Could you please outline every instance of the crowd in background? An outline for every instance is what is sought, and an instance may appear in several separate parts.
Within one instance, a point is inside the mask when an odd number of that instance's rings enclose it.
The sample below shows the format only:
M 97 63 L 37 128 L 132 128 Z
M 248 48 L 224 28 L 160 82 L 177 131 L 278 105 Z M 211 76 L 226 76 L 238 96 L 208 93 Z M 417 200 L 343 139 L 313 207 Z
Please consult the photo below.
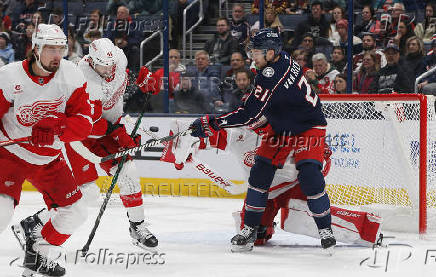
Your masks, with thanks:
M 436 3 L 429 1 L 373 0 L 355 0 L 352 46 L 353 55 L 352 66 L 353 73 L 352 92 L 368 94 L 383 93 L 415 93 L 415 79 L 436 64 Z M 182 42 L 182 13 L 193 0 L 170 0 L 170 50 L 169 54 L 170 76 L 168 84 L 170 112 L 185 113 L 211 113 L 229 111 L 238 106 L 250 92 L 256 72 L 246 53 L 246 47 L 250 37 L 259 29 L 259 21 L 249 22 L 243 4 L 233 4 L 230 18 L 220 17 L 216 22 L 216 31 L 212 38 L 205 43 L 203 49 L 196 52 L 192 63 L 182 64 L 181 56 Z M 264 18 L 265 27 L 275 28 L 281 33 L 284 49 L 299 63 L 312 87 L 318 93 L 338 94 L 346 93 L 347 79 L 348 18 L 346 0 L 264 0 L 265 5 Z M 132 73 L 139 72 L 140 43 L 151 33 L 136 27 L 135 21 L 152 16 L 160 17 L 162 10 L 162 1 L 152 0 L 109 0 L 103 9 L 92 10 L 80 24 L 72 24 L 68 29 L 68 40 L 69 50 L 67 59 L 77 62 L 88 53 L 88 47 L 93 40 L 103 37 L 109 38 L 125 52 L 129 62 L 129 68 Z M 29 57 L 31 49 L 31 35 L 39 23 L 63 24 L 63 12 L 60 7 L 47 5 L 47 1 L 29 0 L 0 0 L 0 66 Z M 432 74 L 418 83 L 418 93 L 436 94 L 436 75 Z M 302 16 L 299 23 L 291 28 L 282 24 L 280 15 Z M 154 90 L 162 90 L 163 68 L 153 69 L 156 79 Z M 188 11 L 187 26 L 192 26 L 197 20 L 199 5 Z M 164 103 L 159 95 L 152 103 L 149 110 L 155 112 L 162 112 Z M 127 94 L 125 111 L 135 111 L 134 91 Z M 205 14 L 213 12 L 214 1 L 204 0 Z M 259 14 L 259 0 L 254 0 L 251 6 L 251 14 Z M 208 21 L 213 16 L 205 16 Z

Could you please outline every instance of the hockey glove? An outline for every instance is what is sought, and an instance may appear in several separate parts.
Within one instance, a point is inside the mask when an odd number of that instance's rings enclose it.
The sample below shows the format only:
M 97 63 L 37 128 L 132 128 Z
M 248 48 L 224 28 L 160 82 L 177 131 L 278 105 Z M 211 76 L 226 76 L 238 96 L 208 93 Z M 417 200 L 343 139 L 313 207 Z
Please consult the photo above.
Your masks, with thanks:
M 120 124 L 116 124 L 118 125 L 115 125 L 115 129 L 110 132 L 109 135 L 110 136 L 116 141 L 117 141 L 119 146 L 123 148 L 129 148 L 136 147 L 137 145 L 136 141 L 130 136 L 128 135 L 124 125 Z M 140 142 L 140 138 L 139 136 L 139 140 Z
M 48 145 L 52 145 L 54 142 L 55 136 L 60 136 L 63 132 L 63 128 L 65 128 L 66 118 L 65 114 L 60 113 L 56 113 L 38 121 L 32 128 L 31 143 L 34 145 L 43 146 Z
M 220 128 L 214 116 L 205 115 L 205 116 L 196 119 L 190 126 L 192 130 L 191 136 L 195 137 L 204 138 L 211 136 L 212 136 L 220 130 Z
M 146 66 L 142 66 L 140 70 L 139 74 L 136 80 L 136 83 L 140 89 L 143 93 L 147 93 L 152 92 L 150 93 L 155 94 L 157 90 L 156 88 L 156 84 L 158 80 L 155 80 L 152 73 Z

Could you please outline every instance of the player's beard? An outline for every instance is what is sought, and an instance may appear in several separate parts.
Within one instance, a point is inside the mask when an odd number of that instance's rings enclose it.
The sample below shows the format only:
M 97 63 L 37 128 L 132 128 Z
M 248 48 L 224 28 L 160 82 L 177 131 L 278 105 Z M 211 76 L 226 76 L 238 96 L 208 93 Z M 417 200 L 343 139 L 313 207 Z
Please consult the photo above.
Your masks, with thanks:
M 45 65 L 41 63 L 42 66 L 44 70 L 45 70 L 49 72 L 54 73 L 58 70 L 60 65 L 60 60 L 58 63 L 57 61 L 57 65 L 55 62 L 50 62 L 48 66 L 45 66 Z

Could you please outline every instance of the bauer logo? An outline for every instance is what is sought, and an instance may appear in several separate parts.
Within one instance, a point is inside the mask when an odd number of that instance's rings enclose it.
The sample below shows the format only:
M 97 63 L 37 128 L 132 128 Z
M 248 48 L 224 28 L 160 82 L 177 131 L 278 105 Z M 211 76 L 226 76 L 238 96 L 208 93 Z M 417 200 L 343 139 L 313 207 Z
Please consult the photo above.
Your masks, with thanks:
M 215 182 L 221 184 L 225 186 L 230 186 L 230 184 L 223 179 L 223 178 L 213 171 L 202 164 L 198 164 L 196 167 L 199 171 L 206 175 L 210 178 Z

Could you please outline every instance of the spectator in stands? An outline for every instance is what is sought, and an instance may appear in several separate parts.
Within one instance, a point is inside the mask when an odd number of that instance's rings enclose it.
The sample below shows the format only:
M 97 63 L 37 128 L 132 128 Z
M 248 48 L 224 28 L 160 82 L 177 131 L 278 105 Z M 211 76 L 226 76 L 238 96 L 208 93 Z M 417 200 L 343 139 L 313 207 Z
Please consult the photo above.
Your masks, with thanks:
M 235 73 L 240 70 L 245 69 L 245 60 L 243 55 L 239 52 L 234 52 L 231 57 L 231 67 L 227 72 L 226 70 L 224 79 L 220 85 L 219 88 L 221 92 L 225 91 L 227 92 L 236 89 L 236 81 L 235 83 L 236 78 Z
M 310 84 L 313 85 L 320 94 L 331 94 L 334 92 L 333 87 L 333 81 L 339 72 L 335 69 L 329 64 L 325 55 L 321 53 L 316 53 L 318 54 L 313 55 L 312 59 L 313 65 L 313 70 L 306 71 L 306 76 Z
M 331 65 L 340 72 L 343 72 L 346 64 L 347 63 L 345 57 L 345 52 L 343 48 L 339 46 L 334 46 L 333 49 L 331 56 Z
M 376 53 L 377 57 L 377 61 L 380 65 L 381 69 L 382 68 L 387 65 L 386 64 L 386 58 L 384 52 L 380 50 L 376 49 L 376 45 L 375 36 L 373 33 L 363 33 L 362 41 L 362 45 L 363 51 L 360 53 L 353 56 L 353 71 L 358 71 L 362 63 L 364 52 L 374 50 Z
M 52 12 L 50 13 L 48 21 L 48 24 L 54 24 L 59 26 L 62 24 L 63 20 L 64 14 L 62 10 L 63 9 L 58 8 L 54 8 Z
M 335 46 L 339 46 L 343 48 L 345 52 L 347 51 L 348 41 L 348 21 L 344 19 L 343 19 L 336 23 L 336 28 L 338 32 L 339 36 L 339 40 L 333 41 L 333 45 Z M 362 40 L 359 38 L 353 35 L 353 53 L 360 53 L 362 50 Z
M 10 43 L 10 35 L 6 32 L 0 32 L 0 58 L 3 62 L 4 64 L 8 64 L 14 62 L 15 60 L 15 52 L 12 46 L 12 43 Z
M 35 27 L 32 23 L 28 23 L 25 28 L 24 32 L 23 33 L 19 33 L 15 36 L 13 36 L 13 42 L 15 53 L 15 59 L 19 61 L 26 59 L 31 53 L 32 47 L 32 35 L 35 29 Z
M 307 66 L 310 68 L 312 68 L 312 57 L 315 53 L 315 42 L 312 33 L 306 33 L 303 37 L 302 41 L 299 47 L 300 50 L 303 50 L 307 58 L 308 62 Z
M 276 14 L 283 14 L 287 11 L 285 11 L 288 5 L 287 2 L 287 0 L 264 0 L 264 8 L 273 8 Z M 259 0 L 254 0 L 254 1 L 251 8 L 251 12 L 254 14 L 259 14 Z
M 229 65 L 232 53 L 238 50 L 238 41 L 231 36 L 229 22 L 227 18 L 218 18 L 216 25 L 217 32 L 214 37 L 206 42 L 204 49 L 211 57 L 211 62 L 215 64 Z
M 388 26 L 388 31 L 387 36 L 390 38 L 394 37 L 397 35 L 397 31 L 399 31 L 399 23 L 403 21 L 408 21 L 409 23 L 409 16 L 405 14 L 405 8 L 403 3 L 394 3 L 393 8 L 392 6 L 392 11 L 391 18 L 392 16 L 392 21 L 389 27 Z M 401 46 L 400 49 L 401 51 Z
M 292 56 L 297 62 L 303 70 L 304 75 L 310 68 L 306 65 L 308 65 L 308 59 L 306 54 L 303 50 L 299 49 L 296 49 L 292 54 Z
M 435 32 L 436 34 L 436 25 L 435 27 L 436 21 L 435 13 L 436 11 L 436 3 L 432 2 L 428 2 L 426 5 L 425 10 L 425 21 L 422 23 L 418 23 L 415 28 L 414 31 L 417 37 L 423 40 L 424 43 L 428 43 L 432 41 L 432 37 Z
M 429 76 L 421 80 L 422 81 L 418 84 L 418 88 L 422 93 L 430 95 L 436 95 L 436 74 L 434 73 Z M 436 39 L 433 39 L 432 44 L 432 54 L 428 55 L 424 58 L 423 65 L 424 69 L 427 71 L 434 67 L 436 64 Z
M 170 14 L 172 21 L 173 28 L 172 29 L 172 48 L 183 49 L 182 43 L 183 29 L 183 12 L 186 7 L 193 1 L 191 0 L 177 0 L 173 6 L 171 7 Z M 186 18 L 186 26 L 187 30 L 192 26 L 198 21 L 198 16 L 199 6 L 197 2 L 192 8 L 187 11 Z
M 341 74 L 337 74 L 334 80 L 333 93 L 334 94 L 345 94 L 347 93 L 346 88 L 347 90 L 347 78 L 345 74 L 343 73 L 339 73 Z
M 122 49 L 126 56 L 128 60 L 128 68 L 135 72 L 139 72 L 139 47 L 140 43 L 143 39 L 143 34 L 140 28 L 138 28 L 139 22 L 134 22 L 129 13 L 129 9 L 124 6 L 119 6 L 117 13 L 117 17 L 115 21 L 116 22 L 112 22 L 113 26 L 109 25 L 107 29 L 105 36 L 113 41 L 115 45 Z
M 411 75 L 408 70 L 399 64 L 400 58 L 400 51 L 398 45 L 390 41 L 385 48 L 385 53 L 387 64 L 385 67 L 380 69 L 379 74 L 379 80 L 378 85 L 379 89 L 379 93 L 390 93 L 394 91 L 402 93 L 412 93 L 414 90 L 414 81 L 415 79 L 413 75 L 413 80 Z
M 170 104 L 169 105 L 169 111 L 170 113 L 174 112 L 174 92 L 180 85 L 180 75 L 186 71 L 186 67 L 181 63 L 181 56 L 180 52 L 176 49 L 169 49 L 169 83 L 168 90 L 169 96 L 168 94 Z M 155 83 L 155 88 L 154 92 L 159 93 L 163 89 L 163 85 L 164 69 L 160 68 L 152 75 L 156 78 L 153 82 Z
M 362 65 L 356 75 L 353 82 L 353 92 L 356 92 L 360 94 L 372 94 L 378 92 L 378 72 L 380 68 L 380 65 L 377 60 L 377 56 L 375 51 L 366 51 L 363 56 L 363 60 Z
M 330 23 L 329 35 L 329 39 L 331 42 L 338 41 L 339 41 L 340 38 L 338 33 L 336 29 L 336 23 L 343 19 L 345 19 L 345 13 L 344 9 L 339 6 L 336 6 L 332 11 L 332 17 Z
M 400 21 L 398 25 L 398 31 L 396 35 L 392 41 L 398 45 L 399 45 L 401 57 L 402 56 L 406 54 L 406 41 L 411 37 L 415 36 L 415 34 L 412 28 L 412 23 L 408 21 Z
M 40 23 L 44 23 L 44 19 L 42 13 L 39 11 L 35 12 L 31 17 L 31 22 L 35 27 L 39 25 Z
M 247 69 L 243 68 L 235 71 L 235 78 L 236 86 L 233 90 L 229 90 L 223 91 L 222 99 L 226 105 L 226 111 L 230 111 L 234 110 L 242 104 L 251 92 L 253 88 L 253 79 L 252 72 Z
M 11 18 L 7 15 L 5 13 L 6 3 L 2 0 L 0 0 L 0 32 L 6 31 L 10 32 L 12 28 L 12 23 Z
M 424 63 L 423 65 L 424 59 L 424 46 L 422 40 L 414 36 L 407 39 L 406 44 L 406 53 L 403 59 L 403 66 L 408 69 L 410 73 L 417 77 L 422 74 L 425 70 Z
M 30 20 L 32 16 L 38 9 L 39 4 L 38 0 L 11 0 L 7 9 L 6 14 L 10 16 L 12 21 L 12 26 L 16 25 L 23 20 L 26 21 Z
M 185 74 L 181 79 L 181 83 L 179 88 L 174 91 L 174 104 L 176 113 L 184 113 L 197 114 L 204 113 L 208 112 L 207 100 L 205 99 L 205 95 L 198 90 L 192 83 L 192 78 L 189 74 Z
M 210 66 L 209 56 L 207 52 L 203 50 L 200 50 L 195 53 L 195 58 L 196 68 L 192 75 L 196 78 L 192 80 L 193 86 L 201 92 L 209 105 L 209 102 L 213 106 L 221 106 L 223 103 L 219 94 L 218 89 L 218 85 L 220 82 L 220 73 L 216 67 Z
M 77 40 L 81 45 L 85 55 L 88 53 L 89 44 L 92 42 L 90 36 L 90 32 L 99 32 L 101 38 L 103 35 L 103 27 L 104 23 L 103 22 L 104 18 L 100 10 L 96 9 L 90 12 L 88 17 L 82 18 L 86 20 L 85 22 L 80 22 L 78 27 L 77 34 Z M 97 34 L 94 33 L 92 36 L 95 37 Z
M 132 14 L 151 15 L 160 15 L 162 11 L 162 0 L 129 0 L 128 7 Z
M 264 23 L 266 28 L 277 28 L 279 32 L 284 29 L 282 24 L 277 14 L 274 9 L 270 8 L 267 8 L 265 11 L 265 18 Z
M 71 61 L 76 64 L 80 61 L 83 56 L 83 53 L 80 45 L 75 38 L 74 34 L 70 31 L 68 33 L 68 54 L 66 58 L 67 60 Z
M 124 0 L 109 0 L 106 7 L 106 14 L 111 15 L 116 15 L 119 7 L 122 6 L 128 7 L 128 3 Z
M 288 6 L 285 11 L 287 15 L 288 14 L 301 14 L 307 10 L 308 9 L 309 1 L 307 0 L 288 0 Z
M 306 20 L 300 22 L 296 28 L 295 33 L 295 37 L 292 43 L 291 48 L 292 50 L 297 48 L 301 43 L 303 39 L 303 35 L 307 33 L 311 33 L 314 38 L 322 37 L 327 39 L 329 35 L 329 24 L 322 12 L 322 5 L 320 1 L 316 0 L 311 4 L 311 13 Z
M 390 9 L 392 4 L 401 3 L 401 5 L 403 1 L 401 0 L 375 0 L 377 1 L 373 2 L 373 9 L 376 10 L 381 9 L 385 10 L 389 10 Z M 403 4 L 403 8 L 404 10 L 404 6 Z
M 232 10 L 231 29 L 231 33 L 232 37 L 238 40 L 240 47 L 238 48 L 243 49 L 245 49 L 245 46 L 249 39 L 250 27 L 249 23 L 246 21 L 245 17 L 244 6 L 240 4 L 234 4 Z
M 375 17 L 374 9 L 369 5 L 364 5 L 361 14 L 362 19 L 360 24 L 354 26 L 354 35 L 358 36 L 358 37 L 362 38 L 364 33 L 368 33 L 370 32 L 376 34 L 380 31 L 380 21 L 378 21 Z

